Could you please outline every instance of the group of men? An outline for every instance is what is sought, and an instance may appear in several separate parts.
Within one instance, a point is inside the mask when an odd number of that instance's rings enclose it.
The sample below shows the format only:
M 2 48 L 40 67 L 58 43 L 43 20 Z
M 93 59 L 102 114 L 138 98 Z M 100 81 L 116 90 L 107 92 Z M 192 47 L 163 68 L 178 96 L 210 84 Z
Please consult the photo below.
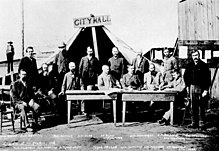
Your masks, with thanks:
M 89 46 L 87 48 L 87 55 L 81 58 L 78 69 L 78 71 L 75 63 L 68 60 L 66 56 L 66 45 L 64 44 L 58 48 L 62 49 L 56 57 L 55 62 L 57 66 L 53 66 L 53 69 L 57 69 L 58 74 L 53 70 L 49 73 L 47 64 L 42 64 L 42 73 L 39 75 L 37 70 L 36 61 L 33 56 L 33 47 L 28 47 L 26 50 L 27 56 L 21 59 L 19 66 L 19 72 L 20 78 L 12 84 L 11 91 L 12 98 L 15 105 L 15 108 L 21 112 L 21 116 L 25 119 L 26 127 L 29 127 L 28 119 L 26 115 L 28 107 L 33 111 L 36 123 L 42 103 L 38 101 L 37 93 L 44 97 L 55 109 L 57 106 L 57 97 L 64 95 L 66 90 L 95 90 L 99 89 L 102 90 L 114 88 L 129 90 L 140 90 L 144 89 L 149 90 L 153 90 L 174 89 L 181 92 L 186 89 L 192 101 L 192 123 L 190 127 L 199 127 L 199 107 L 201 108 L 203 121 L 205 121 L 204 114 L 205 106 L 202 105 L 201 100 L 207 95 L 209 84 L 209 70 L 206 64 L 202 61 L 201 61 L 199 52 L 195 49 L 192 53 L 192 58 L 193 60 L 187 67 L 184 74 L 184 78 L 181 76 L 176 58 L 173 57 L 168 49 L 164 49 L 164 72 L 162 73 L 155 69 L 155 64 L 151 63 L 142 55 L 142 51 L 138 52 L 136 57 L 128 67 L 128 73 L 125 74 L 125 70 L 126 66 L 123 58 L 119 56 L 119 51 L 117 47 L 112 47 L 112 52 L 113 56 L 108 60 L 108 64 L 102 66 L 102 72 L 100 75 L 100 62 L 94 55 L 93 49 Z M 85 105 L 82 101 L 81 108 L 82 114 L 87 114 Z M 169 117 L 167 111 L 160 123 L 167 121 Z

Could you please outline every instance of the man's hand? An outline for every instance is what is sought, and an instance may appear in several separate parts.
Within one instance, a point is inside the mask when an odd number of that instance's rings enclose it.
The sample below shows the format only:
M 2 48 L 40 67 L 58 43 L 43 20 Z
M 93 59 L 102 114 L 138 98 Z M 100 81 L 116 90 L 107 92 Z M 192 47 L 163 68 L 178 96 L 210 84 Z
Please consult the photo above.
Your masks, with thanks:
M 207 90 L 204 90 L 202 94 L 202 98 L 203 97 L 207 96 L 208 92 Z
M 60 96 L 64 95 L 64 92 L 62 91 L 57 95 Z
M 22 104 L 27 107 L 27 103 L 23 101 L 22 100 Z

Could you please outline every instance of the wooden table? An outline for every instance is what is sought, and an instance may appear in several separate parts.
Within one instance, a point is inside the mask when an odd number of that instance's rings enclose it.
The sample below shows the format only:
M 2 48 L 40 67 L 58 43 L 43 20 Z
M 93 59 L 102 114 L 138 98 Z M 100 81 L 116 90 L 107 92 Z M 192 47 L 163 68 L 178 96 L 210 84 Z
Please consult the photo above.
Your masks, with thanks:
M 80 101 L 85 100 L 89 101 L 106 100 L 112 100 L 113 102 L 113 112 L 114 124 L 116 127 L 116 106 L 117 94 L 116 92 L 104 91 L 95 91 L 77 90 L 68 90 L 66 91 L 67 103 L 67 120 L 68 126 L 70 122 L 71 106 L 71 101 L 79 100 Z
M 128 101 L 163 101 L 170 102 L 170 109 L 171 113 L 170 122 L 171 126 L 173 123 L 173 104 L 175 100 L 177 93 L 176 91 L 151 91 L 146 90 L 142 91 L 123 91 L 121 92 L 122 94 L 123 109 L 122 112 L 122 122 L 124 127 L 125 121 L 126 103 Z

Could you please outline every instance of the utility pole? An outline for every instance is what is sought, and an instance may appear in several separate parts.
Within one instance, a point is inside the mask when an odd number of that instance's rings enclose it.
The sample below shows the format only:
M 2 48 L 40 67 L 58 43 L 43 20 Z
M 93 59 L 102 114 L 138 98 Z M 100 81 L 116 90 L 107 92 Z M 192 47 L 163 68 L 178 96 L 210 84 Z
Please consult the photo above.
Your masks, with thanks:
M 24 57 L 24 0 L 22 0 L 22 57 Z

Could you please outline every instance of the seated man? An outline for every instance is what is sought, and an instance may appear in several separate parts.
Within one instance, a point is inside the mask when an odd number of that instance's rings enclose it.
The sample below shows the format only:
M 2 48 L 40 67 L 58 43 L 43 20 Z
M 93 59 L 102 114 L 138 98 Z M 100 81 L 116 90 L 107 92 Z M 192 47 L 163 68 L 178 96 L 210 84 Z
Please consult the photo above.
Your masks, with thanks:
M 39 104 L 34 101 L 36 101 L 35 98 L 34 94 L 33 89 L 27 82 L 27 74 L 26 70 L 22 69 L 20 69 L 19 74 L 20 79 L 19 79 L 12 84 L 11 87 L 10 93 L 11 95 L 13 104 L 15 108 L 15 110 L 19 111 L 22 119 L 24 120 L 24 124 L 25 128 L 31 127 L 30 126 L 27 116 L 27 112 L 28 106 L 33 112 L 33 116 L 35 124 L 37 124 L 39 115 L 39 108 L 40 108 Z
M 175 69 L 172 74 L 173 78 L 174 78 L 172 82 L 168 84 L 161 87 L 161 89 L 170 90 L 178 91 L 179 93 L 176 99 L 175 106 L 179 107 L 183 105 L 184 103 L 184 101 L 182 100 L 185 90 L 185 84 L 183 79 L 180 74 L 179 70 Z M 162 119 L 160 120 L 159 121 L 160 125 L 161 124 L 169 125 L 169 120 L 171 113 L 169 109 L 164 115 Z
M 160 73 L 161 72 L 155 71 L 155 66 L 152 62 L 149 66 L 149 72 L 145 73 L 144 76 L 144 84 L 143 89 L 150 90 L 158 90 L 159 88 L 159 86 L 162 82 L 162 74 Z
M 109 74 L 109 66 L 107 65 L 103 65 L 102 68 L 103 73 L 102 71 L 101 75 L 98 76 L 98 86 L 99 90 L 107 90 L 111 88 L 121 88 L 121 86 L 119 82 L 119 81 Z
M 39 88 L 37 92 L 35 94 L 40 104 L 42 110 L 45 111 L 52 111 L 56 112 L 57 104 L 56 104 L 58 100 L 57 99 L 57 95 L 58 83 L 55 78 L 48 70 L 48 65 L 45 63 L 43 63 L 42 66 L 42 71 L 39 75 Z
M 141 80 L 139 79 L 138 75 L 135 75 L 134 72 L 134 66 L 128 66 L 128 73 L 124 75 L 123 76 L 121 81 L 122 87 L 122 88 L 126 90 L 140 90 L 142 86 Z

